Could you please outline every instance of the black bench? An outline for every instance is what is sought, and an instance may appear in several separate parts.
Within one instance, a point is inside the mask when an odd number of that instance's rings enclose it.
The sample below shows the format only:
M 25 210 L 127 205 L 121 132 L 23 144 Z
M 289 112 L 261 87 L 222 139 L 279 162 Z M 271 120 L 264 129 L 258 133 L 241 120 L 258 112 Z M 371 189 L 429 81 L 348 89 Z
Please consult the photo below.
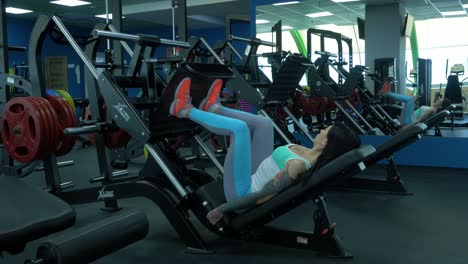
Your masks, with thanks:
M 62 231 L 41 244 L 37 251 L 36 260 L 27 261 L 26 263 L 57 264 L 89 263 L 141 239 L 145 237 L 148 231 L 148 221 L 145 215 L 139 211 L 120 213 L 76 230 L 63 230 L 74 225 L 76 216 L 75 211 L 65 202 L 43 190 L 34 187 L 13 176 L 0 176 L 0 208 L 2 208 L 2 215 L 0 223 L 0 253 L 5 251 L 11 254 L 18 254 L 22 252 L 28 242 Z
M 364 162 L 367 167 L 372 166 L 385 159 L 388 161 L 387 170 L 387 175 L 385 179 L 379 179 L 359 178 L 355 177 L 349 179 L 345 182 L 337 186 L 340 189 L 348 189 L 366 191 L 371 191 L 384 192 L 398 194 L 409 194 L 400 179 L 400 175 L 396 166 L 396 164 L 393 158 L 393 154 L 420 139 L 423 134 L 427 131 L 428 126 L 423 123 L 419 123 L 404 130 L 391 138 L 391 139 L 376 147 L 375 153 L 364 160 Z
M 252 238 L 257 241 L 285 246 L 315 250 L 336 257 L 349 257 L 338 238 L 334 233 L 334 225 L 330 222 L 322 194 L 325 187 L 336 181 L 342 180 L 365 168 L 362 163 L 365 158 L 371 155 L 375 150 L 372 146 L 366 145 L 346 153 L 323 167 L 316 172 L 307 171 L 305 176 L 306 180 L 297 184 L 278 194 L 268 201 L 246 211 L 238 214 L 227 215 L 217 227 L 216 231 L 223 235 L 243 239 Z M 315 233 L 288 231 L 265 226 L 266 223 L 270 222 L 285 213 L 302 204 L 307 200 L 313 200 L 317 207 L 314 219 L 315 225 Z M 208 208 L 213 208 L 225 202 L 222 179 L 200 187 L 196 192 L 198 196 Z M 202 221 L 205 215 L 198 214 Z
M 2 218 L 0 222 L 0 251 L 7 251 L 13 254 L 19 253 L 23 251 L 24 247 L 28 242 L 59 231 L 71 226 L 75 223 L 75 212 L 69 205 L 57 198 L 44 191 L 29 185 L 14 177 L 10 176 L 0 176 L 0 202 L 2 210 Z

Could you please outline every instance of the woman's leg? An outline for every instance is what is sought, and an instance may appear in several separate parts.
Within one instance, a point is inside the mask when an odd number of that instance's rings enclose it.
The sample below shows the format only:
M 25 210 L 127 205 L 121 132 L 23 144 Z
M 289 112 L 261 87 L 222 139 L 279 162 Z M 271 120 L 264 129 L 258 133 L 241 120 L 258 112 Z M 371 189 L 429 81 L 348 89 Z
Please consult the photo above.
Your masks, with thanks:
M 221 106 L 216 113 L 220 115 L 241 120 L 245 122 L 250 130 L 252 146 L 251 151 L 251 165 L 251 174 L 254 174 L 261 162 L 272 154 L 274 145 L 274 134 L 272 121 L 268 118 L 263 116 L 251 114 L 233 109 Z
M 249 154 L 251 151 L 251 143 L 250 132 L 246 123 L 240 120 L 222 116 L 212 113 L 199 110 L 193 107 L 188 116 L 189 119 L 203 126 L 211 132 L 219 135 L 230 136 L 231 142 L 226 155 L 224 165 L 224 175 L 223 179 L 224 183 L 224 190 L 228 202 L 241 197 L 251 192 L 251 158 Z
M 251 158 L 252 162 L 251 167 L 251 175 L 255 172 L 262 161 L 266 158 L 271 155 L 273 151 L 274 139 L 273 125 L 270 119 L 260 116 L 229 108 L 223 107 L 219 102 L 219 95 L 222 88 L 222 81 L 218 79 L 212 83 L 205 99 L 201 103 L 199 108 L 203 110 L 224 116 L 244 121 L 247 125 L 250 131 L 252 144 L 251 151 L 252 149 Z
M 179 85 L 175 93 L 175 97 L 170 109 L 170 113 L 174 116 L 181 118 L 187 118 L 203 126 L 215 134 L 225 135 L 231 137 L 231 143 L 226 156 L 224 166 L 224 191 L 228 202 L 241 197 L 251 192 L 251 163 L 250 159 L 251 147 L 251 143 L 250 132 L 246 123 L 240 120 L 235 119 L 196 109 L 190 103 L 190 79 L 186 78 Z
M 412 98 L 414 97 L 391 92 L 385 94 L 385 96 L 387 96 L 395 100 L 399 101 L 403 103 L 403 109 L 400 115 L 399 121 L 402 126 L 410 125 L 412 122 L 412 117 L 414 109 L 415 104 L 414 103 L 415 98 Z

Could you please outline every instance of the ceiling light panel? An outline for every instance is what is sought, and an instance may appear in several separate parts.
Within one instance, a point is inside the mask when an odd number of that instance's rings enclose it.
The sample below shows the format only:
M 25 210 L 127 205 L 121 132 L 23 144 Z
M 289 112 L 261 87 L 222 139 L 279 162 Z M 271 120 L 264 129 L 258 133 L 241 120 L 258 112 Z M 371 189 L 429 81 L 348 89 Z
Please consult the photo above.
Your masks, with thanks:
M 301 3 L 298 1 L 290 1 L 288 2 L 275 3 L 272 5 L 277 6 L 287 5 L 296 4 Z
M 351 2 L 357 2 L 361 0 L 330 0 L 336 3 L 340 3 Z
M 95 15 L 95 17 L 106 19 L 106 14 L 102 14 L 100 15 Z M 109 19 L 112 19 L 112 14 L 109 14 Z M 122 19 L 126 18 L 124 17 L 126 16 L 122 16 Z
M 56 1 L 51 1 L 50 3 L 72 7 L 80 6 L 85 5 L 92 4 L 89 2 L 78 0 L 58 0 Z
M 256 24 L 263 24 L 271 22 L 270 21 L 263 19 L 257 19 L 256 22 Z
M 22 14 L 34 12 L 31 10 L 24 9 L 12 7 L 6 7 L 5 10 L 6 13 L 15 14 Z
M 446 12 L 442 12 L 440 13 L 444 16 L 451 16 L 462 15 L 466 15 L 466 12 L 464 11 L 444 11 Z
M 307 14 L 306 16 L 313 18 L 321 17 L 332 16 L 333 14 L 327 11 L 323 12 L 322 12 Z

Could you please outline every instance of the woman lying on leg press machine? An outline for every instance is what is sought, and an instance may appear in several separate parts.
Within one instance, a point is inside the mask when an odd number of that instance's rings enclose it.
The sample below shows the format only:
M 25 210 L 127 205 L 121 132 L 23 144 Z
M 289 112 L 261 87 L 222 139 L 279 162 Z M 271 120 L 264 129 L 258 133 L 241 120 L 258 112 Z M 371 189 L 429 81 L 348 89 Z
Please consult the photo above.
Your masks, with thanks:
M 190 93 L 191 79 L 185 78 L 177 87 L 170 110 L 171 114 L 179 118 L 187 118 L 203 126 L 214 133 L 231 137 L 231 143 L 228 149 L 224 164 L 224 190 L 227 202 L 209 212 L 207 218 L 212 224 L 216 224 L 222 218 L 225 213 L 248 208 L 268 200 L 276 194 L 301 180 L 302 173 L 311 168 L 317 170 L 328 162 L 349 151 L 360 146 L 360 140 L 357 134 L 344 124 L 336 124 L 321 131 L 314 140 L 314 146 L 310 149 L 299 145 L 291 144 L 273 149 L 274 141 L 273 125 L 268 118 L 224 107 L 219 102 L 219 95 L 222 88 L 222 81 L 218 79 L 214 81 L 209 90 L 206 97 L 197 108 L 191 104 Z
M 381 94 L 383 97 L 387 97 L 400 102 L 403 104 L 403 108 L 400 114 L 399 119 L 400 125 L 401 127 L 399 131 L 406 129 L 412 125 L 422 122 L 426 120 L 430 117 L 434 115 L 440 110 L 450 105 L 450 101 L 448 99 L 440 98 L 436 99 L 432 107 L 430 106 L 422 106 L 416 109 L 415 108 L 416 104 L 414 103 L 418 100 L 418 96 L 409 96 L 389 91 L 390 87 L 386 89 L 384 88 L 381 90 Z

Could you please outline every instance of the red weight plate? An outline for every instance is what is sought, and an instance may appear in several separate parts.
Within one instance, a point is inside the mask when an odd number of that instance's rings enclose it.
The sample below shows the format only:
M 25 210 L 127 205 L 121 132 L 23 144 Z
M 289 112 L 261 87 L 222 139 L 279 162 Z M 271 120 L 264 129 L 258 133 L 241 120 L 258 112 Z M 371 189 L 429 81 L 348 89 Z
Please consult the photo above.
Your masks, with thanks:
M 43 157 L 41 157 L 41 159 L 45 159 L 51 155 L 54 151 L 52 146 L 55 144 L 57 136 L 57 132 L 56 123 L 55 123 L 50 110 L 44 103 L 41 96 L 36 96 L 34 97 L 30 97 L 38 106 L 43 112 L 43 119 L 46 125 L 45 126 L 47 130 L 48 128 L 49 137 L 47 142 L 49 142 L 44 147 Z
M 108 148 L 118 148 L 123 147 L 129 143 L 131 136 L 123 130 L 120 129 L 114 132 L 106 134 L 105 143 Z M 100 121 L 106 121 L 107 117 L 107 107 L 102 97 L 101 97 L 98 102 L 100 109 L 99 108 L 100 117 Z M 92 120 L 90 105 L 86 108 L 85 119 L 87 120 Z M 88 139 L 95 145 L 95 134 L 89 134 Z
M 91 112 L 91 109 L 89 105 L 86 107 L 85 114 L 85 120 L 93 120 Z M 88 139 L 92 144 L 96 144 L 96 139 L 94 134 L 88 134 Z
M 56 150 L 59 144 L 60 140 L 59 121 L 56 113 L 52 106 L 47 99 L 46 99 L 42 97 L 37 97 L 37 98 L 46 110 L 49 121 L 50 126 L 52 133 L 52 138 L 50 142 L 49 149 L 48 147 L 49 154 L 55 153 Z
M 68 118 L 67 108 L 64 108 L 62 104 L 60 103 L 60 99 L 56 96 L 48 96 L 47 99 L 54 109 L 59 121 L 58 126 L 59 143 L 56 150 L 55 149 L 55 154 L 57 154 L 57 151 L 63 148 L 64 138 L 63 130 L 70 125 L 68 124 L 69 120 L 69 116 Z
M 132 137 L 122 129 L 119 129 L 115 132 L 113 132 L 107 135 L 106 136 L 106 146 L 109 148 L 121 148 L 126 146 Z
M 47 98 L 54 109 L 57 115 L 59 122 L 59 127 L 60 141 L 57 149 L 55 153 L 58 157 L 67 154 L 72 150 L 75 143 L 75 136 L 64 136 L 63 131 L 65 128 L 74 127 L 76 126 L 76 118 L 72 112 L 69 105 L 63 98 L 55 96 L 48 96 Z
M 66 128 L 72 127 L 76 127 L 77 125 L 77 121 L 75 113 L 70 105 L 65 99 L 59 97 L 59 102 L 62 106 L 65 111 L 68 120 Z M 63 141 L 64 146 L 62 152 L 57 152 L 61 155 L 64 155 L 73 149 L 73 147 L 76 141 L 76 137 L 74 136 L 65 136 L 63 140 Z
M 60 136 L 63 132 L 63 130 L 61 130 L 59 125 L 60 123 L 57 114 L 54 109 L 52 105 L 50 103 L 46 98 L 41 98 L 50 110 L 52 114 L 53 121 L 55 125 L 55 131 L 56 133 L 55 142 L 53 146 L 55 146 L 53 152 L 54 154 L 60 142 Z
M 131 137 L 128 133 L 123 130 L 119 128 L 117 131 L 109 133 L 106 136 L 105 142 L 107 147 L 112 149 L 113 148 L 120 148 L 125 147 L 128 143 L 130 141 Z M 107 121 L 107 107 L 103 100 L 102 102 L 103 104 L 101 114 L 101 119 L 105 121 Z
M 48 147 L 50 144 L 52 133 L 50 130 L 50 125 L 49 123 L 46 115 L 47 115 L 46 111 L 37 99 L 40 97 L 34 96 L 29 96 L 28 99 L 29 100 L 36 106 L 37 110 L 40 114 L 42 121 L 42 126 L 44 130 L 43 135 L 44 133 L 44 136 L 41 141 L 41 150 L 37 157 L 37 159 L 42 160 L 46 158 L 46 157 L 51 154 L 48 152 Z
M 7 151 L 14 160 L 25 163 L 33 161 L 37 159 L 37 155 L 40 153 L 42 140 L 45 130 L 41 128 L 43 123 L 41 115 L 35 105 L 26 97 L 17 97 L 9 100 L 3 112 L 1 121 L 2 125 L 2 131 L 1 136 L 5 147 Z
M 33 96 L 28 97 L 28 99 L 35 105 L 37 110 L 40 114 L 42 119 L 44 131 L 44 136 L 41 141 L 41 151 L 37 157 L 37 159 L 43 160 L 49 156 L 51 152 L 49 150 L 53 135 L 53 131 L 51 130 L 51 126 L 48 117 L 47 111 L 38 99 L 40 97 Z

